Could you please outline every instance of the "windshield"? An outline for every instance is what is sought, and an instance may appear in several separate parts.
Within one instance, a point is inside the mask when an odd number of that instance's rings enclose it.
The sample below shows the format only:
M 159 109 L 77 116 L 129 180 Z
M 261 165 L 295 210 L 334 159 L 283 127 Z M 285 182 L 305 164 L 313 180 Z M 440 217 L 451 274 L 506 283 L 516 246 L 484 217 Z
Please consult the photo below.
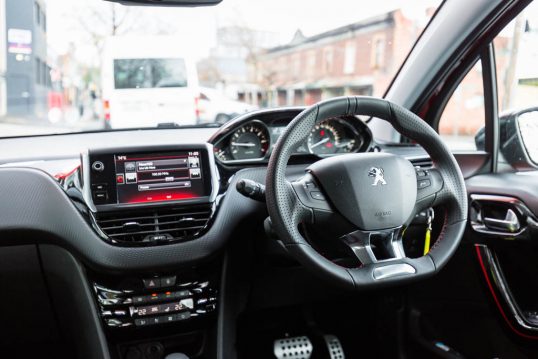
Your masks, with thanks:
M 19 0 L 0 2 L 5 21 L 0 22 L 0 45 L 0 137 L 136 128 L 156 128 L 163 124 L 179 126 L 218 126 L 243 113 L 262 108 L 310 105 L 327 98 L 345 95 L 365 95 L 382 96 L 413 45 L 440 3 L 435 0 L 393 0 L 364 4 L 350 0 L 337 0 L 326 2 L 271 0 L 226 0 L 214 7 L 186 8 L 128 7 L 100 0 Z

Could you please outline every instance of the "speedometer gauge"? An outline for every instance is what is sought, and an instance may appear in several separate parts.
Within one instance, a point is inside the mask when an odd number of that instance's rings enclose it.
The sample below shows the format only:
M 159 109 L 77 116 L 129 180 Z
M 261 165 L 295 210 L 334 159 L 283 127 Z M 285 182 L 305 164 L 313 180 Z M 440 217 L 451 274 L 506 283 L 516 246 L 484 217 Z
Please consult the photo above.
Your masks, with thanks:
M 324 155 L 333 154 L 338 151 L 338 145 L 340 141 L 340 137 L 339 133 L 336 128 L 332 126 L 327 122 L 321 122 L 314 127 L 311 132 L 308 138 L 307 143 L 308 149 L 311 153 L 319 155 Z
M 234 132 L 230 141 L 230 148 L 232 157 L 236 160 L 256 159 L 265 157 L 270 145 L 270 139 L 267 127 L 262 122 L 254 121 L 244 125 Z

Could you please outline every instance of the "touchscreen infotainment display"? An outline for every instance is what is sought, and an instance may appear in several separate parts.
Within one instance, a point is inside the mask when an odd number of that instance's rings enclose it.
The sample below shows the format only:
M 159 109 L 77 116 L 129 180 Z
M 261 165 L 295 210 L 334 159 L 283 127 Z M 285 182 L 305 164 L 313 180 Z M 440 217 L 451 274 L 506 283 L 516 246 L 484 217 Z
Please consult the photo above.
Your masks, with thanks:
M 201 151 L 179 151 L 174 153 L 169 152 L 157 154 L 114 154 L 116 190 L 117 194 L 117 203 L 122 204 L 143 203 L 192 199 L 203 197 L 205 192 Z

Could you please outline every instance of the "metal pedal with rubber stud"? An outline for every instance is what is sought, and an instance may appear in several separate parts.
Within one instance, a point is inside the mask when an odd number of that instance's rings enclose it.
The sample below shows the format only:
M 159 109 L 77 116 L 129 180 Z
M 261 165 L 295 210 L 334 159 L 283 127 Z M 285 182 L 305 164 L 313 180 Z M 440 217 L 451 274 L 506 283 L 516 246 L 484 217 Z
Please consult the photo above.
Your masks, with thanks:
M 339 340 L 336 336 L 332 335 L 325 335 L 324 338 L 330 357 L 330 359 L 345 359 L 343 348 Z
M 305 336 L 300 336 L 298 337 L 293 337 L 275 340 L 274 345 L 274 354 L 277 359 L 310 359 L 312 354 L 313 346 L 310 340 Z

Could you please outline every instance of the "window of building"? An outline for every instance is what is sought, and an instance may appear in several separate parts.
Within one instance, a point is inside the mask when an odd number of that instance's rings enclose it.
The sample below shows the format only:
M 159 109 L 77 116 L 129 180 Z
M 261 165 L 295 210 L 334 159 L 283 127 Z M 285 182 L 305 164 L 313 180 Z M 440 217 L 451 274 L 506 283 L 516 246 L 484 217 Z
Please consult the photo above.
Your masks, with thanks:
M 344 60 L 344 68 L 343 70 L 345 74 L 350 74 L 354 73 L 355 69 L 356 49 L 355 43 L 353 42 L 348 42 L 345 47 Z
M 325 48 L 324 51 L 323 60 L 324 58 L 323 71 L 327 74 L 328 74 L 332 73 L 333 69 L 334 53 L 332 48 Z
M 46 33 L 47 27 L 47 19 L 46 15 L 44 11 L 42 11 L 42 19 L 41 23 L 43 31 L 45 31 Z
M 41 77 L 41 84 L 44 86 L 46 86 L 48 81 L 47 80 L 49 74 L 47 70 L 47 65 L 45 61 L 42 61 L 41 64 L 42 64 Z
M 292 72 L 293 70 L 292 76 L 295 80 L 300 79 L 302 74 L 301 73 L 301 58 L 299 53 L 292 55 L 291 60 L 292 58 Z
M 35 20 L 38 25 L 41 23 L 41 9 L 40 5 L 36 2 L 34 4 L 34 10 Z
M 306 57 L 306 76 L 311 77 L 315 74 L 316 70 L 316 50 L 312 50 L 307 52 Z
M 385 39 L 381 36 L 377 36 L 373 38 L 372 45 L 371 64 L 372 68 L 378 69 L 383 67 L 384 63 L 385 43 Z
M 41 63 L 40 59 L 36 57 L 35 60 L 35 80 L 36 84 L 40 84 L 41 80 Z
M 47 80 L 46 86 L 50 88 L 51 86 L 52 88 L 51 73 L 52 70 L 50 66 L 47 66 L 47 76 L 46 80 Z
M 481 62 L 478 61 L 460 83 L 451 96 L 443 112 L 439 122 L 439 133 L 450 149 L 455 150 L 476 150 L 475 135 L 483 128 L 485 124 L 484 94 Z

